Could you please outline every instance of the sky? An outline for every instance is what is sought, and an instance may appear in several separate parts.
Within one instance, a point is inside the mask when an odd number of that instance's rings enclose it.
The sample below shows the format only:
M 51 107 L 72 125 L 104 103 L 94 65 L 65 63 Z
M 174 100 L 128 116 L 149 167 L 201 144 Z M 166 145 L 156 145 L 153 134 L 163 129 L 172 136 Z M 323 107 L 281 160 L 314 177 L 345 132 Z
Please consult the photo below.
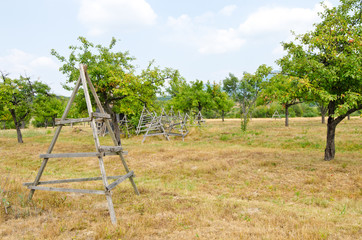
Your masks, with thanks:
M 64 90 L 62 86 L 66 80 L 66 76 L 59 72 L 60 62 L 49 53 L 54 49 L 61 55 L 66 57 L 70 55 L 69 45 L 81 45 L 77 39 L 81 35 L 96 44 L 108 45 L 114 36 L 118 40 L 115 51 L 127 51 L 136 59 L 133 63 L 140 70 L 146 67 L 153 59 L 158 67 L 178 69 L 181 75 L 188 81 L 200 80 L 220 83 L 230 72 L 239 77 L 245 72 L 253 73 L 263 63 L 278 69 L 275 61 L 285 55 L 280 43 L 294 40 L 291 30 L 299 34 L 312 30 L 313 24 L 320 21 L 318 13 L 323 10 L 319 1 L 305 0 L 172 0 L 0 0 L 0 71 L 7 73 L 12 79 L 24 75 L 48 84 L 56 95 L 70 96 L 71 92 Z M 329 0 L 325 3 L 330 7 L 338 5 L 338 0 Z

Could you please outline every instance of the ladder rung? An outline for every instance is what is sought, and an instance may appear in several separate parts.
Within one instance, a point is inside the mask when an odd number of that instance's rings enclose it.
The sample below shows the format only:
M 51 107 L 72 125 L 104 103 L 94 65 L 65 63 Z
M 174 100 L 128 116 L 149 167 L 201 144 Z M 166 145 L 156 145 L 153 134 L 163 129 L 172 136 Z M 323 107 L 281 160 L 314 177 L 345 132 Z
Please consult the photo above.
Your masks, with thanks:
M 127 175 L 122 176 L 112 183 L 110 184 L 106 187 L 108 189 L 106 190 L 111 190 L 115 187 L 120 183 L 127 179 L 128 178 L 134 176 L 134 172 L 132 171 L 131 171 L 126 174 Z
M 69 119 L 61 120 L 61 119 L 55 122 L 55 125 L 62 125 L 74 123 L 85 122 L 90 122 L 91 120 L 91 118 L 87 117 L 89 118 L 83 118 L 73 119 Z
M 92 113 L 92 117 L 94 118 L 98 118 L 111 119 L 111 118 L 110 114 L 105 113 L 93 112 Z
M 39 157 L 42 158 L 71 158 L 88 157 L 98 157 L 112 155 L 119 155 L 115 152 L 104 152 L 103 154 L 98 152 L 85 152 L 83 153 L 58 153 L 44 154 L 40 154 Z M 122 151 L 123 156 L 128 154 L 128 151 Z
M 99 146 L 99 152 L 120 152 L 122 151 L 122 147 L 120 146 Z
M 52 184 L 67 183 L 80 182 L 91 181 L 95 181 L 102 180 L 102 177 L 89 177 L 91 178 L 86 178 L 68 179 L 54 180 L 38 182 L 37 186 L 38 185 Z M 116 180 L 124 176 L 121 175 L 119 176 L 107 176 L 108 181 L 109 180 L 113 179 Z M 31 186 L 35 183 L 33 182 L 26 182 L 28 183 L 23 183 L 24 186 Z M 133 174 L 133 171 L 132 172 Z

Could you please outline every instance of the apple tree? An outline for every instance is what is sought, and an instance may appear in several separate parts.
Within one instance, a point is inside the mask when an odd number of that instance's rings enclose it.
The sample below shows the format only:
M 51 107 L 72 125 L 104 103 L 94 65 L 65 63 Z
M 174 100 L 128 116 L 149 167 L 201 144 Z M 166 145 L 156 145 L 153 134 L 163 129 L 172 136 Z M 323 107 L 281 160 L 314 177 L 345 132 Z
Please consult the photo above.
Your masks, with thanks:
M 307 81 L 308 89 L 315 97 L 327 103 L 328 112 L 327 133 L 326 144 L 324 160 L 332 160 L 335 156 L 335 133 L 337 125 L 348 115 L 358 110 L 362 109 L 362 4 L 361 0 L 340 0 L 340 5 L 329 9 L 326 6 L 324 12 L 320 14 L 322 21 L 314 25 L 314 30 L 301 35 L 297 35 L 294 42 L 283 43 L 284 48 L 287 52 L 286 56 L 276 61 L 282 69 L 282 73 L 290 76 L 294 76 Z
M 30 119 L 31 115 L 34 111 L 34 103 L 36 98 L 44 96 L 48 96 L 50 88 L 45 84 L 38 81 L 32 82 L 29 77 L 25 77 L 21 76 L 17 79 L 8 78 L 6 74 L 1 73 L 0 90 L 0 105 L 2 106 L 3 110 L 7 110 L 10 114 L 16 128 L 17 136 L 18 143 L 23 143 L 21 128 L 22 122 Z
M 263 81 L 265 81 L 267 76 L 272 72 L 272 68 L 265 65 L 260 65 L 254 74 L 244 72 L 243 77 L 239 79 L 234 75 L 230 73 L 228 77 L 223 80 L 223 87 L 226 92 L 239 104 L 240 108 L 240 112 L 242 120 L 241 123 L 241 130 L 246 131 L 247 126 L 251 113 L 259 94 L 262 89 L 262 85 Z
M 71 53 L 67 59 L 53 49 L 52 54 L 60 60 L 63 64 L 60 71 L 68 77 L 66 84 L 77 82 L 79 75 L 78 67 L 80 63 L 87 65 L 88 73 L 103 107 L 111 116 L 116 138 L 120 144 L 120 131 L 117 120 L 116 114 L 120 111 L 127 114 L 133 111 L 134 106 L 150 103 L 156 99 L 156 95 L 167 78 L 172 78 L 176 71 L 167 68 L 163 69 L 154 66 L 152 60 L 148 67 L 137 74 L 136 67 L 131 63 L 136 59 L 130 56 L 128 51 L 124 52 L 115 50 L 117 40 L 113 38 L 108 46 L 95 45 L 82 36 L 77 39 L 81 42 L 81 46 L 70 46 Z

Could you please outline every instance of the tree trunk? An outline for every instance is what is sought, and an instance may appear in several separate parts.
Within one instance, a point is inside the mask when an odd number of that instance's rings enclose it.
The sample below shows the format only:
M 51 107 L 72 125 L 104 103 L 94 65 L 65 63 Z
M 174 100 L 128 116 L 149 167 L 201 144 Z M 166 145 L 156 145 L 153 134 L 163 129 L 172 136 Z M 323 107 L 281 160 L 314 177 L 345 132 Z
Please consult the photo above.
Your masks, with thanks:
M 117 117 L 116 115 L 108 104 L 105 104 L 104 106 L 104 110 L 111 116 L 112 124 L 114 126 L 111 126 L 112 128 L 119 146 L 121 145 L 121 141 L 120 137 L 121 133 L 119 127 L 118 120 L 117 122 Z
M 23 143 L 22 135 L 20 127 L 21 127 L 21 125 L 19 121 L 17 121 L 16 114 L 14 109 L 10 109 L 10 112 L 12 116 L 14 123 L 14 124 L 16 128 L 17 133 L 17 137 L 18 143 Z
M 328 108 L 323 105 L 324 104 L 318 103 L 320 112 L 321 114 L 321 118 L 322 124 L 325 124 L 325 116 L 328 111 Z
M 223 109 L 222 112 L 222 122 L 224 122 L 225 111 Z
M 321 115 L 321 123 L 324 124 L 325 124 L 325 113 L 322 112 Z
M 335 130 L 338 123 L 338 121 L 337 120 L 333 118 L 333 116 L 335 112 L 335 102 L 331 101 L 330 101 L 328 105 L 328 114 L 327 133 L 327 137 L 324 160 L 329 161 L 334 159 L 335 153 Z
M 23 143 L 22 135 L 21 130 L 20 126 L 21 127 L 19 124 L 16 124 L 17 137 L 18 143 Z
M 285 104 L 285 126 L 288 127 L 289 125 L 289 105 L 287 104 Z
M 347 115 L 348 118 L 346 119 L 350 120 L 350 114 Z
M 329 116 L 327 126 L 327 138 L 325 152 L 324 160 L 329 161 L 329 160 L 333 160 L 335 156 L 335 135 L 336 125 L 334 120 L 333 117 Z

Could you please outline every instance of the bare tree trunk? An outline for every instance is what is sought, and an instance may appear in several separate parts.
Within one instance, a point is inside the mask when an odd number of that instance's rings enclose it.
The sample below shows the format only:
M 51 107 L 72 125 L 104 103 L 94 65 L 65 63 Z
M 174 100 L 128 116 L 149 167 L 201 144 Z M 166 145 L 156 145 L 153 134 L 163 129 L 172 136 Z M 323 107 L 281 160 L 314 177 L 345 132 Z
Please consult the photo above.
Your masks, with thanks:
M 119 127 L 118 120 L 117 122 L 117 117 L 116 115 L 108 104 L 105 104 L 104 106 L 104 110 L 109 114 L 111 115 L 112 125 L 115 136 L 119 146 L 121 145 L 121 141 L 120 137 L 121 133 Z
M 325 124 L 325 114 L 323 113 L 321 113 L 321 123 L 324 124 Z
M 20 126 L 19 124 L 16 124 L 17 137 L 18 143 L 23 143 L 22 135 L 21 131 Z
M 285 126 L 288 127 L 289 125 L 289 105 L 287 104 L 285 104 Z
M 335 155 L 335 135 L 336 125 L 334 120 L 333 117 L 329 116 L 327 126 L 327 136 L 325 152 L 324 160 L 329 161 L 334 159 Z
M 225 111 L 223 109 L 222 112 L 222 122 L 224 122 Z
M 317 105 L 321 114 L 321 123 L 324 124 L 325 124 L 325 116 L 328 112 L 328 107 L 327 107 L 320 102 L 317 102 Z
M 12 115 L 15 126 L 17 133 L 17 137 L 18 143 L 23 143 L 22 135 L 20 127 L 21 127 L 21 126 L 20 122 L 17 121 L 16 114 L 14 109 L 10 109 L 11 115 Z

